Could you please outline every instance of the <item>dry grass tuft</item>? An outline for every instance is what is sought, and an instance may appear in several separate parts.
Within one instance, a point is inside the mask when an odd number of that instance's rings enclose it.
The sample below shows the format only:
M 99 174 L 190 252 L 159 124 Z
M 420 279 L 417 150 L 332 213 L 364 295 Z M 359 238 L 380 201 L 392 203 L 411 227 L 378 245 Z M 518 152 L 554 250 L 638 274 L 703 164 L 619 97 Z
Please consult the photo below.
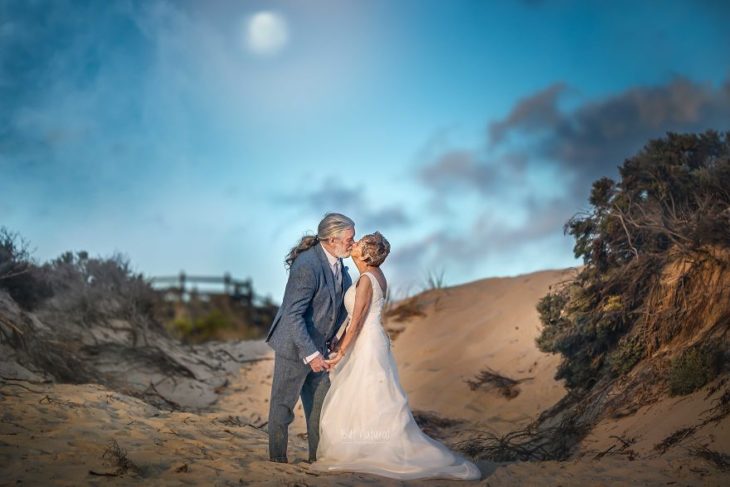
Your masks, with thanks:
M 397 305 L 391 306 L 384 310 L 383 315 L 386 319 L 400 322 L 408 320 L 415 317 L 423 317 L 427 315 L 423 310 L 421 305 L 417 297 L 412 297 L 399 302 Z
M 689 448 L 690 453 L 707 461 L 719 469 L 724 472 L 730 471 L 730 456 L 721 452 L 712 450 L 704 446 Z
M 106 463 L 113 467 L 116 467 L 116 470 L 112 472 L 96 472 L 92 470 L 89 471 L 90 474 L 100 476 L 121 476 L 131 471 L 134 474 L 141 474 L 142 470 L 127 457 L 127 451 L 120 446 L 115 439 L 112 439 L 101 457 L 106 460 Z

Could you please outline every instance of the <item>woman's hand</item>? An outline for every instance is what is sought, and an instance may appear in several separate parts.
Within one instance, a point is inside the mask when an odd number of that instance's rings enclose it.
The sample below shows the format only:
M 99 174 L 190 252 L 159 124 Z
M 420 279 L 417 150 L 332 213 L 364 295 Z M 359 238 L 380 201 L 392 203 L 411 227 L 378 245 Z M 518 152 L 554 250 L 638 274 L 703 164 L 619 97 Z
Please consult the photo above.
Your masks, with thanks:
M 341 350 L 337 350 L 336 352 L 330 354 L 328 359 L 325 360 L 325 363 L 329 364 L 330 366 L 334 366 L 341 361 L 344 356 L 344 354 Z

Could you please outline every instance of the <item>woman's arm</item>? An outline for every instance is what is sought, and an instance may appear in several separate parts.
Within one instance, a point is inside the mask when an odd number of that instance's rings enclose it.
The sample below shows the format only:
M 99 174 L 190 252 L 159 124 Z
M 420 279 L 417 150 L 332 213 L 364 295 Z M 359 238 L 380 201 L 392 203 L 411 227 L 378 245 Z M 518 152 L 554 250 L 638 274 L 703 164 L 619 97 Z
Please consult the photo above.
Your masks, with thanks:
M 344 338 L 347 333 L 347 329 L 349 325 L 351 318 L 348 313 L 347 321 L 342 325 L 342 333 L 338 332 L 333 338 L 331 344 L 331 352 L 335 352 L 340 349 L 341 344 Z
M 350 322 L 344 336 L 338 345 L 337 355 L 329 362 L 336 364 L 350 349 L 359 334 L 370 307 L 373 291 L 370 279 L 362 279 L 360 278 L 357 283 L 354 306 Z

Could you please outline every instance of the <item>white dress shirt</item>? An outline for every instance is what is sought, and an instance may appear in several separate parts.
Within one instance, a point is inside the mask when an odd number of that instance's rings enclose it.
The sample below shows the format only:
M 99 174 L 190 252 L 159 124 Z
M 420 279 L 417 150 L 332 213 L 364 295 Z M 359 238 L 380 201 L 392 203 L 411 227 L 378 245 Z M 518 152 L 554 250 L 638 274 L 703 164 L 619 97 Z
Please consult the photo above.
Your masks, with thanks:
M 317 244 L 322 247 L 330 265 L 330 267 L 333 273 L 333 277 L 337 275 L 336 267 L 341 265 L 338 258 L 329 253 L 325 247 L 321 243 Z M 308 364 L 312 360 L 321 354 L 318 350 L 312 354 L 308 356 L 303 359 L 304 363 Z M 341 268 L 340 271 L 341 274 Z

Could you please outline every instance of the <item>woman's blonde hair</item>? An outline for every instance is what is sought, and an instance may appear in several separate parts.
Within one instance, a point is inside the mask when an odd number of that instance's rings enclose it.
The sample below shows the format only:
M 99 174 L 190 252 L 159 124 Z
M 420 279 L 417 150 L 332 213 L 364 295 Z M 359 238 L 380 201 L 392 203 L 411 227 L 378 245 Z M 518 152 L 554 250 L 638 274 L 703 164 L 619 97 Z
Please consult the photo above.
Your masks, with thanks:
M 292 248 L 285 259 L 285 263 L 288 269 L 301 253 L 315 246 L 321 240 L 325 240 L 329 238 L 337 236 L 341 231 L 355 227 L 355 222 L 345 215 L 338 213 L 327 213 L 319 223 L 317 235 L 306 235 L 302 237 L 299 243 Z
M 377 267 L 381 265 L 384 262 L 390 251 L 390 245 L 388 241 L 380 232 L 376 231 L 375 233 L 366 235 L 360 239 L 360 243 L 362 250 L 363 261 L 372 266 Z

